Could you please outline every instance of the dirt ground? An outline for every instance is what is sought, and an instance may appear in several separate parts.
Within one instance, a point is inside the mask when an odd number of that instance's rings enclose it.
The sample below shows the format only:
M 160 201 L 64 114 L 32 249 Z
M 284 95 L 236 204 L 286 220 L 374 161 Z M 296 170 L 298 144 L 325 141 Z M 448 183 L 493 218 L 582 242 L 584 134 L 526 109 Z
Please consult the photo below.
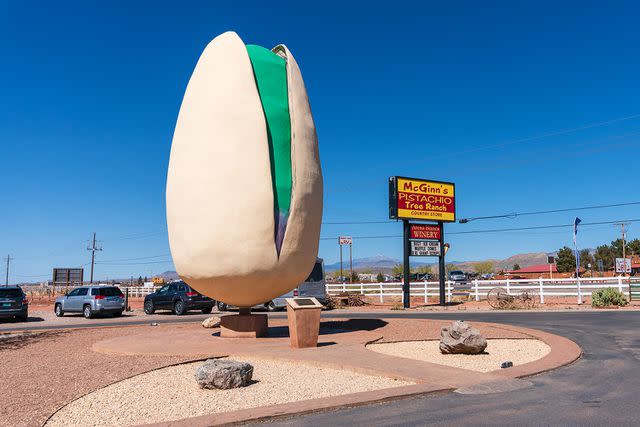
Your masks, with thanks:
M 411 297 L 411 309 L 431 311 L 454 311 L 458 310 L 477 311 L 488 311 L 493 309 L 486 300 L 476 301 L 454 297 L 452 302 L 444 306 L 440 306 L 435 298 L 429 298 L 426 304 L 423 297 Z M 577 297 L 545 297 L 545 304 L 536 303 L 535 307 L 527 310 L 532 311 L 575 310 L 592 310 L 590 296 L 585 296 L 582 304 L 577 304 Z M 378 297 L 364 297 L 367 305 L 359 307 L 348 307 L 349 310 L 364 310 L 369 311 L 373 309 L 386 310 L 402 310 L 402 301 L 400 297 L 386 297 L 383 303 L 380 302 Z M 640 310 L 640 300 L 632 300 L 626 307 L 612 308 L 622 310 Z
M 189 358 L 161 356 L 109 356 L 93 352 L 91 348 L 92 344 L 103 339 L 137 332 L 150 326 L 136 327 L 81 330 L 70 332 L 48 332 L 19 336 L 4 337 L 0 342 L 0 359 L 3 367 L 0 385 L 0 426 L 41 426 L 48 416 L 64 403 L 79 397 L 92 390 L 146 371 L 170 364 L 188 360 Z

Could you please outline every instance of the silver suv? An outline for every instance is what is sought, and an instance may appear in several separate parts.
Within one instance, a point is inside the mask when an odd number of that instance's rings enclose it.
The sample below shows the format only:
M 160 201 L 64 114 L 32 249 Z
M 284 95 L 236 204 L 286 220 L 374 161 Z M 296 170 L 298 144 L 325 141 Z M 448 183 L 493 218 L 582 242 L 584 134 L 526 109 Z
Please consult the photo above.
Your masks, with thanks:
M 90 318 L 96 314 L 111 314 L 115 316 L 121 316 L 125 308 L 125 303 L 124 296 L 119 288 L 114 286 L 83 286 L 73 290 L 66 295 L 57 298 L 54 305 L 54 311 L 56 316 L 61 317 L 67 312 L 71 312 L 82 313 L 85 318 Z

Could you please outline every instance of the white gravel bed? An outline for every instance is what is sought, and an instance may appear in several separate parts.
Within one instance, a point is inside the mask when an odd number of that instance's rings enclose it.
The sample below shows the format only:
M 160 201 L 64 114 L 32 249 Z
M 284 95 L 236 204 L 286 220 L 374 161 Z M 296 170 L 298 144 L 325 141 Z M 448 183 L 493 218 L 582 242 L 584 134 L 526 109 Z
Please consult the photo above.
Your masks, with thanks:
M 487 339 L 488 344 L 484 353 L 475 355 L 449 354 L 442 354 L 439 349 L 439 340 L 398 342 L 392 343 L 376 343 L 366 346 L 370 350 L 388 355 L 412 359 L 459 368 L 481 372 L 488 372 L 501 369 L 499 364 L 503 361 L 512 361 L 514 366 L 520 365 L 537 360 L 547 355 L 550 351 L 550 347 L 543 342 L 535 339 Z
M 365 375 L 342 370 L 306 365 L 299 363 L 248 358 L 234 358 L 234 360 L 246 361 L 254 365 L 253 384 L 246 387 L 226 390 L 204 390 L 199 388 L 194 378 L 195 371 L 204 362 L 198 362 L 163 368 L 116 383 L 91 393 L 72 402 L 60 410 L 47 422 L 45 426 L 122 426 L 175 420 L 209 414 L 298 401 L 408 385 L 413 383 L 388 378 Z

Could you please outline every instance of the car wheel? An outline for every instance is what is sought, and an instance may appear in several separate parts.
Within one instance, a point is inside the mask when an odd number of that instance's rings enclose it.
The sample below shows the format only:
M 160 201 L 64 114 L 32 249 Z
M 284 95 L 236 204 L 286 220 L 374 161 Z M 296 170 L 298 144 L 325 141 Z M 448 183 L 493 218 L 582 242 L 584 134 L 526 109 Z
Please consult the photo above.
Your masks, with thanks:
M 212 308 L 205 308 L 200 311 L 204 314 L 210 314 L 212 312 Z
M 90 305 L 85 305 L 83 308 L 83 316 L 88 319 L 92 317 L 93 314 Z
M 278 308 L 277 307 L 273 301 L 270 301 L 267 305 L 266 303 L 266 307 L 268 311 L 273 312 L 277 311 Z
M 176 315 L 182 315 L 186 312 L 184 304 L 182 301 L 176 301 L 174 307 L 174 311 Z
M 218 310 L 222 312 L 225 311 L 227 311 L 228 307 L 226 303 L 219 301 L 217 303 Z
M 55 304 L 54 311 L 56 317 L 61 317 L 65 314 L 64 313 L 62 309 L 61 304 Z
M 122 316 L 123 312 L 124 311 L 118 311 L 113 314 L 114 317 L 118 317 Z
M 28 319 L 28 314 L 23 315 L 17 316 L 16 315 L 17 320 L 21 321 L 22 322 L 26 322 Z
M 152 300 L 146 300 L 144 304 L 144 312 L 149 315 L 154 314 L 155 310 L 154 304 Z

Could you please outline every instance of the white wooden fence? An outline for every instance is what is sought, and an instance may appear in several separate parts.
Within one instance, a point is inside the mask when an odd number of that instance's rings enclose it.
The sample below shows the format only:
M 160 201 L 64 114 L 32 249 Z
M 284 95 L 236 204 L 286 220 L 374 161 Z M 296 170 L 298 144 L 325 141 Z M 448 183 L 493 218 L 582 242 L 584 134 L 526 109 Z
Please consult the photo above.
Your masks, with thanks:
M 576 297 L 578 304 L 582 304 L 584 296 L 590 296 L 591 292 L 597 289 L 612 287 L 628 295 L 630 284 L 636 285 L 640 284 L 640 277 L 607 277 L 605 278 L 597 278 L 537 279 L 476 280 L 469 281 L 463 284 L 450 281 L 445 282 L 447 300 L 449 303 L 454 295 L 467 295 L 477 301 L 486 298 L 489 291 L 496 287 L 503 287 L 508 294 L 516 295 L 525 290 L 534 291 L 540 296 L 540 303 L 545 304 L 545 298 L 552 297 Z M 384 297 L 395 297 L 403 295 L 401 282 L 388 282 L 382 283 L 327 284 L 326 288 L 329 295 L 336 295 L 343 292 L 352 292 L 361 294 L 371 297 L 379 297 L 380 303 L 384 302 Z M 424 297 L 424 303 L 428 303 L 428 297 L 439 298 L 439 282 L 410 282 L 410 289 L 411 297 Z

